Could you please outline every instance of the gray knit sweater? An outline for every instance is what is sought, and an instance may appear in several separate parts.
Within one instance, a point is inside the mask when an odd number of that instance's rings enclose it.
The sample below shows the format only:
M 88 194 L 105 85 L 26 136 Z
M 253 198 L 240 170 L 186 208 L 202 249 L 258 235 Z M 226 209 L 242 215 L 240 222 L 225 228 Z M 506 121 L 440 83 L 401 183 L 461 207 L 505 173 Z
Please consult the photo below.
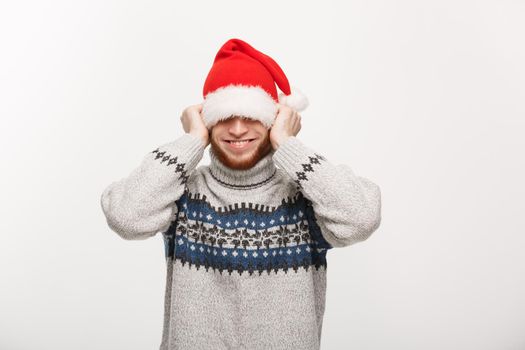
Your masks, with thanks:
M 320 349 L 322 323 L 325 307 L 327 252 L 333 247 L 344 247 L 365 240 L 378 228 L 381 218 L 381 200 L 379 187 L 368 179 L 358 176 L 346 165 L 335 165 L 325 157 L 304 145 L 297 137 L 292 136 L 248 170 L 233 170 L 220 163 L 209 147 L 210 164 L 197 167 L 205 148 L 203 140 L 190 134 L 184 134 L 177 139 L 162 145 L 145 155 L 141 164 L 126 177 L 109 185 L 101 195 L 101 205 L 110 228 L 124 239 L 141 240 L 162 233 L 167 270 L 163 335 L 160 350 L 239 349 Z

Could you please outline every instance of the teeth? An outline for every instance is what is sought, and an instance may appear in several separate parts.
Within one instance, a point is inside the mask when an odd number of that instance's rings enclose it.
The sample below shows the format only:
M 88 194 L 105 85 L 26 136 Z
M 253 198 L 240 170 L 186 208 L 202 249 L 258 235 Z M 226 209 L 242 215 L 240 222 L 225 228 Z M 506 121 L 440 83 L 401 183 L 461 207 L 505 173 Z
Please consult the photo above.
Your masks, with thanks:
M 249 142 L 249 140 L 243 140 L 241 141 L 228 141 L 233 144 L 239 145 Z

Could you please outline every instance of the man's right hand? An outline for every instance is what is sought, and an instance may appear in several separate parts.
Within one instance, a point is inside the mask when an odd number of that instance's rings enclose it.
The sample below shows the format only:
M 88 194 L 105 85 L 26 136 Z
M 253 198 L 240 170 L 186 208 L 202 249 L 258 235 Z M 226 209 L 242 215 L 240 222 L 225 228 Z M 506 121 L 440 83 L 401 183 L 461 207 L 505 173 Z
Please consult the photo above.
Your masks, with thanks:
M 180 118 L 185 132 L 200 137 L 203 141 L 206 147 L 210 143 L 209 138 L 209 132 L 207 128 L 204 123 L 201 113 L 202 109 L 202 104 L 197 104 L 185 108 Z

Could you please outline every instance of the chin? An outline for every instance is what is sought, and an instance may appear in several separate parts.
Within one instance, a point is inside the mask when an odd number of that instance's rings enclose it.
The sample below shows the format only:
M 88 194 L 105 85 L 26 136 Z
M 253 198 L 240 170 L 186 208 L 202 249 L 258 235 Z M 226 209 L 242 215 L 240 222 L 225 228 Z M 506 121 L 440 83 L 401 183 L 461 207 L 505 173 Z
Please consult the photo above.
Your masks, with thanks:
M 241 154 L 233 154 L 227 153 L 227 162 L 229 167 L 234 169 L 243 170 L 248 169 L 254 166 L 260 159 L 259 154 L 253 150 L 252 151 L 248 151 Z

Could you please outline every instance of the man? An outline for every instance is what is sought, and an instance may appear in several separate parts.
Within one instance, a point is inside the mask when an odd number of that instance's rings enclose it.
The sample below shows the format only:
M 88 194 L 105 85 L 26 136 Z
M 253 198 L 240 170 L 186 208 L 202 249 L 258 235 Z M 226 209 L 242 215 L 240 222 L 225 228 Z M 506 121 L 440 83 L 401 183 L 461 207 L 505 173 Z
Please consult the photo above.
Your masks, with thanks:
M 380 188 L 368 179 L 358 176 L 346 165 L 336 165 L 307 146 L 296 137 L 301 127 L 300 111 L 309 103 L 297 89 L 293 91 L 278 64 L 240 39 L 230 39 L 219 50 L 204 87 L 204 102 L 187 108 L 182 112 L 181 121 L 185 133 L 174 141 L 162 145 L 146 155 L 140 165 L 129 176 L 111 184 L 102 194 L 101 203 L 109 227 L 125 239 L 139 240 L 163 233 L 167 266 L 164 323 L 161 350 L 184 349 L 319 349 L 326 296 L 326 253 L 331 248 L 348 246 L 366 239 L 379 227 L 381 216 Z M 196 167 L 208 145 L 211 163 L 207 166 Z M 283 92 L 277 97 L 275 82 Z

